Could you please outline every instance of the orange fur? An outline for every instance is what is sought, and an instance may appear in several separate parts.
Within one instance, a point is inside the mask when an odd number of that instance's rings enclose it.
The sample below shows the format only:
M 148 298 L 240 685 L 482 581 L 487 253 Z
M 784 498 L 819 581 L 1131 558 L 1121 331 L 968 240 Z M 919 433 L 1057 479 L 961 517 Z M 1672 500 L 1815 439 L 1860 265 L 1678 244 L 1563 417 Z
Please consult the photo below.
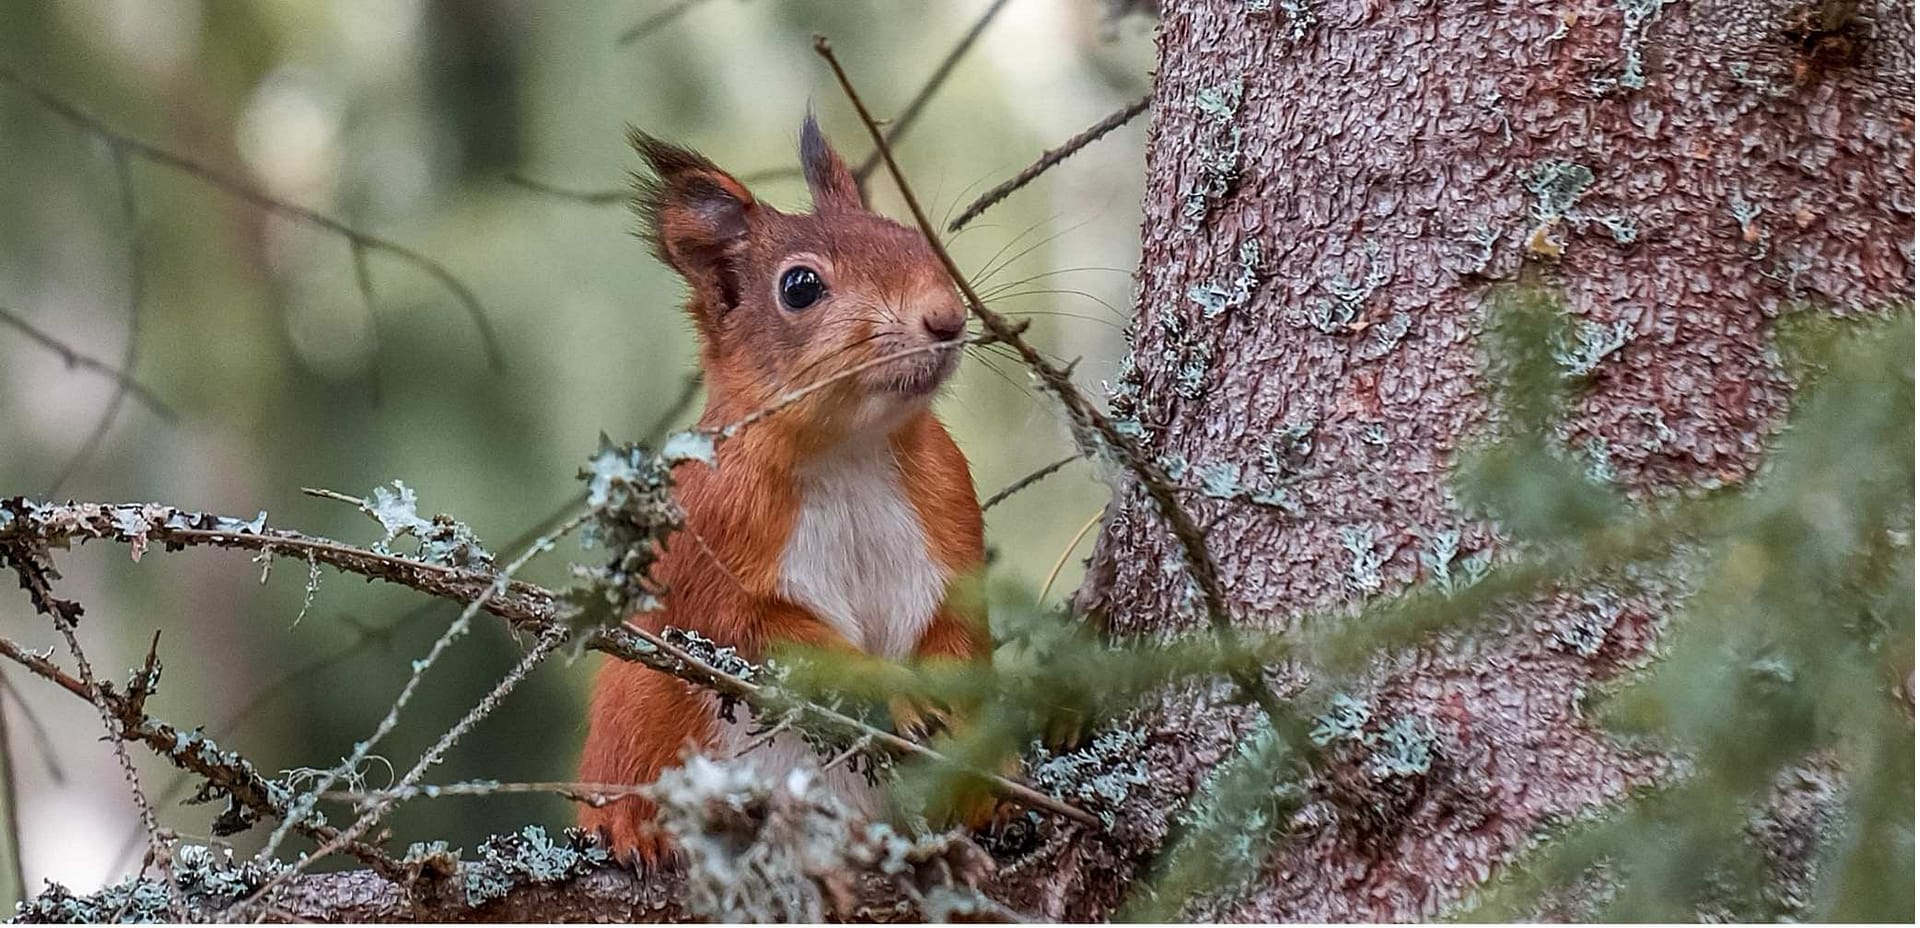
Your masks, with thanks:
M 700 335 L 709 397 L 700 425 L 714 429 L 739 421 L 791 391 L 908 345 L 950 340 L 966 317 L 943 270 L 918 234 L 865 211 L 843 164 L 808 125 L 802 147 L 816 212 L 792 217 L 755 202 L 742 185 L 696 154 L 635 136 L 658 178 L 641 193 L 642 216 L 660 254 L 691 286 L 688 310 Z M 715 466 L 690 461 L 675 468 L 676 496 L 686 515 L 685 528 L 670 539 L 654 575 L 667 589 L 665 610 L 632 620 L 654 631 L 669 626 L 692 630 L 758 661 L 779 643 L 855 648 L 829 621 L 781 595 L 783 556 L 804 502 L 795 477 L 801 466 L 877 427 L 866 412 L 876 401 L 901 413 L 881 417 L 901 489 L 927 541 L 926 555 L 955 582 L 918 637 L 914 658 L 986 661 L 992 647 L 978 594 L 957 588 L 976 582 L 983 560 L 982 520 L 966 459 L 927 405 L 949 370 L 912 358 L 894 370 L 855 374 L 782 409 L 720 444 Z M 609 660 L 596 676 L 579 776 L 584 782 L 645 784 L 679 762 L 685 752 L 713 747 L 721 731 L 710 696 L 695 686 L 637 665 Z M 633 798 L 582 811 L 582 826 L 603 831 L 616 851 L 652 861 L 669 849 L 645 800 Z M 783 310 L 771 283 L 797 256 L 818 265 L 836 302 L 802 313 Z

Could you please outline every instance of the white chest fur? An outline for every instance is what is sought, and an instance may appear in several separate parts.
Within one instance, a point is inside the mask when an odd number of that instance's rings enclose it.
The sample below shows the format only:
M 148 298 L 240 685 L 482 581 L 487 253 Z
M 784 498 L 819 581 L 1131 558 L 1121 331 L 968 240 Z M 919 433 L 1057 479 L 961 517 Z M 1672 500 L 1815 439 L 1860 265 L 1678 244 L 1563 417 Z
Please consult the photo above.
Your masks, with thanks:
M 905 494 L 890 448 L 883 443 L 840 453 L 807 469 L 796 482 L 801 502 L 797 520 L 781 559 L 780 595 L 812 611 L 861 650 L 895 659 L 909 655 L 938 608 L 950 577 L 931 558 L 919 516 Z M 806 740 L 787 732 L 767 741 L 756 736 L 756 724 L 743 713 L 739 721 L 722 727 L 718 753 L 729 758 L 748 745 L 759 745 L 746 759 L 771 778 L 784 777 L 793 767 L 818 763 L 818 757 Z M 857 814 L 871 819 L 882 813 L 882 793 L 844 764 L 826 773 L 831 789 Z
M 812 465 L 797 478 L 800 510 L 782 557 L 780 584 L 782 596 L 807 607 L 864 652 L 896 659 L 909 655 L 938 607 L 950 577 L 933 561 L 917 512 L 907 498 L 890 448 L 885 442 L 845 450 Z

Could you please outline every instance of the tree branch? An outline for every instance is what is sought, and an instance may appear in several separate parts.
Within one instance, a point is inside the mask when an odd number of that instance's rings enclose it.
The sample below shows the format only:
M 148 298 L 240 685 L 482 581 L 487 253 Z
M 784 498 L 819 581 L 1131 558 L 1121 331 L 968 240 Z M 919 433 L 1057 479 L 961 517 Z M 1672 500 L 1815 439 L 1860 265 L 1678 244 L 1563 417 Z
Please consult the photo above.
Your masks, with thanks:
M 948 232 L 958 232 L 995 205 L 1082 149 L 1133 119 L 1150 106 L 1152 98 L 1149 93 L 1109 115 L 1057 147 L 1045 152 L 1032 164 L 1008 180 L 988 190 L 965 208 L 947 227 Z
M 479 606 L 519 630 L 542 636 L 563 623 L 556 593 L 485 570 L 452 567 L 373 552 L 327 539 L 264 526 L 264 515 L 250 522 L 155 503 L 114 505 L 97 503 L 41 504 L 17 498 L 0 500 L 0 551 L 22 546 L 35 551 L 96 539 L 128 544 L 137 558 L 156 542 L 166 548 L 202 546 L 258 551 L 296 550 L 336 569 L 401 585 L 440 598 Z M 890 758 L 912 757 L 951 767 L 964 765 L 927 746 L 874 727 L 831 708 L 727 672 L 660 635 L 627 623 L 593 632 L 585 646 L 684 679 L 745 703 L 766 718 L 794 714 L 840 744 L 869 739 L 871 753 Z M 987 782 L 998 796 L 1087 825 L 1098 825 L 1096 817 L 1014 780 L 986 771 L 969 770 Z

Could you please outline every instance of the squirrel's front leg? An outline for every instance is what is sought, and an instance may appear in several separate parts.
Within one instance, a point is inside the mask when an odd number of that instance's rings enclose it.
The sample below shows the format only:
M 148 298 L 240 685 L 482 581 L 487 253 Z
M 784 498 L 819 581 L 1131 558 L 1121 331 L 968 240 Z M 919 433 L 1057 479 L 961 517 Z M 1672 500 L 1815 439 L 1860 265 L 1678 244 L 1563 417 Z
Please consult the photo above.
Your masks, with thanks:
M 990 672 L 992 642 L 984 609 L 975 590 L 957 595 L 951 592 L 922 636 L 912 656 L 921 663 L 977 663 L 981 672 Z M 924 743 L 943 732 L 961 732 L 968 723 L 969 707 L 896 697 L 889 705 L 897 733 Z M 1002 810 L 984 784 L 968 783 L 953 797 L 946 817 L 975 831 L 994 821 Z M 1015 774 L 1020 769 L 1017 756 L 997 765 L 1002 774 Z

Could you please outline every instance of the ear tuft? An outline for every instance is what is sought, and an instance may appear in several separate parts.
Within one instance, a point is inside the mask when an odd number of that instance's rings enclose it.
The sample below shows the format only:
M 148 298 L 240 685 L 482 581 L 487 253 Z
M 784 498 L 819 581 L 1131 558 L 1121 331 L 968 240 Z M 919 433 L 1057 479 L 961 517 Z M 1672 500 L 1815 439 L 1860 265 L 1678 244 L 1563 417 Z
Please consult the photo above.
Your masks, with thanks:
M 813 114 L 810 110 L 803 121 L 800 139 L 800 156 L 805 177 L 812 195 L 815 211 L 834 209 L 860 210 L 865 208 L 858 184 L 845 163 L 825 139 L 820 130 Z
M 735 262 L 747 242 L 749 213 L 755 206 L 754 198 L 744 185 L 700 154 L 630 129 L 629 141 L 651 171 L 633 174 L 633 207 L 640 222 L 640 235 L 650 242 L 656 255 L 686 278 L 691 285 L 729 309 L 739 303 Z

